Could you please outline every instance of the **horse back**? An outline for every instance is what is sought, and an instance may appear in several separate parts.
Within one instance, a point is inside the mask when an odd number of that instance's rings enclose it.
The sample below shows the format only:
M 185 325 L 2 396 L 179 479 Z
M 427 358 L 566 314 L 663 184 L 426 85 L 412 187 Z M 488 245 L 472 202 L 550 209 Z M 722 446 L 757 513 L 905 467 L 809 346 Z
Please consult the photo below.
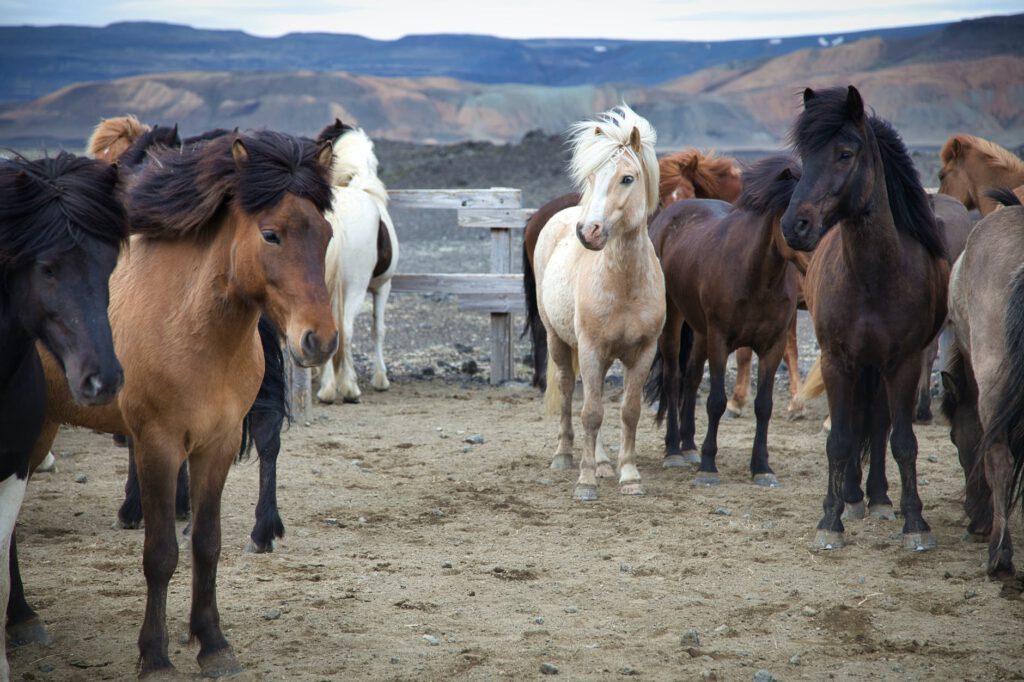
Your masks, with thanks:
M 930 201 L 937 224 L 945 239 L 950 262 L 955 262 L 966 246 L 966 242 L 973 226 L 969 215 L 963 204 L 954 198 L 944 194 L 938 193 L 930 196 Z
M 524 229 L 524 250 L 531 265 L 535 266 L 534 254 L 535 248 L 541 232 L 545 225 L 558 213 L 567 208 L 578 206 L 582 196 L 578 193 L 570 193 L 555 198 L 543 205 L 529 218 Z

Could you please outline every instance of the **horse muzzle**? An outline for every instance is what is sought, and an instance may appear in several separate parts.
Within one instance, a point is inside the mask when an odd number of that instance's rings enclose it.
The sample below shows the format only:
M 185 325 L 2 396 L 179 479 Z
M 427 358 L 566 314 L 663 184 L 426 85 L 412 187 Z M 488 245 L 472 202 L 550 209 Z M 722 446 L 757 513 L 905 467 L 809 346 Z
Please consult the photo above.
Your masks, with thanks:
M 114 399 L 124 384 L 124 374 L 120 365 L 116 364 L 115 368 L 75 372 L 76 378 L 72 377 L 72 372 L 67 372 L 68 385 L 76 402 L 85 406 L 96 406 L 108 404 Z
M 801 211 L 794 212 L 791 216 L 788 211 L 783 217 L 780 226 L 786 242 L 790 247 L 798 251 L 811 251 L 816 247 L 821 230 L 817 220 L 807 212 Z
M 607 242 L 607 233 L 602 224 L 596 222 L 592 222 L 586 225 L 582 223 L 578 223 L 576 229 L 576 235 L 581 244 L 588 250 L 599 251 L 604 248 Z
M 294 360 L 300 367 L 316 367 L 324 364 L 331 359 L 339 347 L 339 333 L 335 330 L 328 339 L 310 329 L 306 330 L 301 336 L 300 342 L 297 347 L 294 343 L 289 343 L 289 349 Z

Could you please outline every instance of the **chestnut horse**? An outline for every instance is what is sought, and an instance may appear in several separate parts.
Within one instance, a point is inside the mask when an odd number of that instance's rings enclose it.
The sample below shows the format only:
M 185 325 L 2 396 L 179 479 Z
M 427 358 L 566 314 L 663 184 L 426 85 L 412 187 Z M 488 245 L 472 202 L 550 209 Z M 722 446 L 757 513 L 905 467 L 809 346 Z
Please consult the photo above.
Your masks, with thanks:
M 833 424 L 827 440 L 828 487 L 814 545 L 825 550 L 844 546 L 843 506 L 864 500 L 858 475 L 855 487 L 846 476 L 847 466 L 867 448 L 872 462 L 866 488 L 873 513 L 891 515 L 884 464 L 887 436 L 900 470 L 902 487 L 903 547 L 914 550 L 933 549 L 936 540 L 923 516 L 916 475 L 917 441 L 913 431 L 913 411 L 923 352 L 945 320 L 949 265 L 942 236 L 909 155 L 897 132 L 886 121 L 866 113 L 860 93 L 853 86 L 815 91 L 809 88 L 803 94 L 804 107 L 790 136 L 803 162 L 803 174 L 781 223 L 790 247 L 813 251 L 804 289 L 821 350 L 821 363 Z
M 0 556 L 8 558 L 15 524 L 26 489 L 32 451 L 46 418 L 46 384 L 36 345 L 37 341 L 59 360 L 59 374 L 53 378 L 63 384 L 70 398 L 82 405 L 102 405 L 113 401 L 123 382 L 123 372 L 116 356 L 106 312 L 109 298 L 108 281 L 128 231 L 124 211 L 117 194 L 117 170 L 107 163 L 62 153 L 55 157 L 32 161 L 21 158 L 0 161 L 0 349 L 0 497 Z M 5 644 L 0 640 L 0 679 L 10 679 Z M 12 575 L 1 571 L 0 598 L 7 603 Z
M 940 186 L 939 192 L 952 196 L 960 201 L 969 209 L 977 208 L 984 217 L 1001 205 L 988 195 L 987 190 L 998 188 L 1015 188 L 1024 184 L 1024 161 L 1011 152 L 992 142 L 972 135 L 958 134 L 949 138 L 940 151 L 942 166 L 939 173 Z
M 654 149 L 656 134 L 649 122 L 624 105 L 573 126 L 571 173 L 583 196 L 579 207 L 568 208 L 555 215 L 541 233 L 536 246 L 537 304 L 547 335 L 550 357 L 547 402 L 555 400 L 555 383 L 562 399 L 558 446 L 550 467 L 563 470 L 572 466 L 573 442 L 571 402 L 578 367 L 583 379 L 584 398 L 582 416 L 586 438 L 573 498 L 582 502 L 597 499 L 597 476 L 612 476 L 612 465 L 599 442 L 603 416 L 602 396 L 605 376 L 614 359 L 622 361 L 625 376 L 621 410 L 622 432 L 618 462 L 620 493 L 644 494 L 635 459 L 636 428 L 641 410 L 642 389 L 664 321 L 664 281 L 646 226 L 657 200 L 658 167 Z
M 694 415 L 697 391 L 703 377 L 705 360 L 710 361 L 711 389 L 707 400 L 708 428 L 699 459 L 698 484 L 711 485 L 719 483 L 716 464 L 718 426 L 726 408 L 725 365 L 729 353 L 742 345 L 752 347 L 759 357 L 758 389 L 755 405 L 757 424 L 750 466 L 754 483 L 771 488 L 779 484 L 768 462 L 767 431 L 772 411 L 774 375 L 783 355 L 789 329 L 796 312 L 798 272 L 792 262 L 796 255 L 783 238 L 778 222 L 800 177 L 800 166 L 789 156 L 774 156 L 755 163 L 743 173 L 743 191 L 735 207 L 721 201 L 693 200 L 678 202 L 661 212 L 652 222 L 649 230 L 664 271 L 667 296 L 667 321 L 659 342 L 659 357 L 651 371 L 646 393 L 650 404 L 658 403 L 658 423 L 668 416 L 665 440 L 665 466 L 688 464 L 697 459 Z M 680 365 L 686 366 L 680 378 Z
M 324 282 L 324 258 L 331 231 L 323 214 L 330 208 L 331 147 L 269 131 L 222 136 L 179 152 L 166 149 L 134 176 L 125 196 L 133 236 L 130 249 L 123 252 L 111 280 L 110 320 L 126 380 L 117 402 L 108 408 L 80 408 L 71 403 L 54 358 L 44 355 L 50 411 L 33 455 L 42 460 L 62 422 L 133 437 L 145 522 L 143 566 L 148 588 L 145 615 L 138 642 L 141 675 L 171 670 L 166 622 L 167 586 L 179 560 L 175 530 L 175 484 L 181 464 L 188 459 L 193 520 L 192 547 L 193 584 L 190 632 L 200 643 L 198 660 L 204 674 L 213 676 L 237 671 L 240 667 L 220 627 L 216 595 L 216 571 L 221 546 L 220 503 L 225 477 L 240 448 L 243 418 L 256 397 L 265 366 L 256 324 L 261 310 L 287 335 L 287 349 L 301 367 L 321 364 L 337 347 L 337 335 Z
M 1024 467 L 1024 276 L 1024 208 L 1013 194 L 1005 190 L 991 193 L 986 198 L 1009 206 L 992 212 L 974 227 L 962 257 L 954 264 L 949 291 L 950 320 L 955 332 L 955 342 L 943 378 L 946 390 L 942 408 L 952 427 L 951 437 L 958 450 L 967 481 L 966 510 L 970 519 L 969 532 L 989 535 L 988 575 L 998 578 L 1014 577 L 1013 553 L 1008 521 Z
M 718 156 L 711 152 L 706 153 L 695 149 L 688 149 L 663 157 L 659 161 L 659 210 L 680 199 L 697 197 L 734 201 L 739 195 L 742 183 L 739 170 L 731 158 Z M 546 334 L 537 311 L 536 282 L 534 274 L 534 251 L 541 230 L 555 214 L 566 208 L 579 205 L 581 194 L 569 193 L 551 200 L 536 211 L 526 223 L 523 238 L 523 262 L 525 300 L 527 312 L 523 335 L 531 334 L 534 370 L 533 385 L 543 390 L 547 387 L 545 374 L 547 357 Z M 747 367 L 749 381 L 749 363 Z

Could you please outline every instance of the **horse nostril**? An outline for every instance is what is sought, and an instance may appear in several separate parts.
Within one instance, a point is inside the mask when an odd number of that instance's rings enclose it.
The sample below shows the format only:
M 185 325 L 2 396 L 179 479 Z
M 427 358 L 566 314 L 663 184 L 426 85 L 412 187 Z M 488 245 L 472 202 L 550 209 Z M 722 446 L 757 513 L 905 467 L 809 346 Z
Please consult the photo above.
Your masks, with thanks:
M 81 387 L 81 393 L 88 398 L 95 398 L 100 394 L 103 388 L 103 382 L 98 373 L 94 373 L 86 377 L 83 381 Z
M 314 356 L 317 354 L 318 344 L 315 335 L 312 331 L 307 331 L 302 335 L 301 345 L 303 352 L 308 356 Z
M 806 232 L 809 228 L 810 220 L 803 218 L 797 220 L 795 228 L 797 232 L 802 233 Z

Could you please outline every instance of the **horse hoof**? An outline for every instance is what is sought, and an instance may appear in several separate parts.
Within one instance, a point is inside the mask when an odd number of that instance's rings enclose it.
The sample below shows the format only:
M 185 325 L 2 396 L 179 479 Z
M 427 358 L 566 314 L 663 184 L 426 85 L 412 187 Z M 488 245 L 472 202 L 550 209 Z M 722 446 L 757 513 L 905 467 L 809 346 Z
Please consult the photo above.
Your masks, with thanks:
M 202 677 L 215 678 L 239 673 L 244 670 L 238 662 L 233 652 L 229 648 L 204 656 L 199 656 L 197 659 L 201 669 Z
M 831 417 L 828 417 L 823 421 L 822 426 L 822 433 L 826 434 L 830 433 L 831 429 Z
M 333 404 L 336 399 L 336 391 L 326 391 L 322 389 L 316 395 L 318 401 L 325 404 Z
M 868 512 L 872 518 L 891 521 L 896 519 L 895 511 L 891 504 L 875 504 L 869 506 Z
M 620 494 L 625 495 L 634 495 L 641 496 L 646 494 L 641 482 L 639 481 L 633 481 L 620 484 Z
M 119 518 L 116 518 L 111 525 L 111 528 L 117 530 L 132 530 L 142 528 L 142 520 L 134 521 L 125 521 Z
M 574 467 L 572 454 L 556 454 L 553 458 L 550 464 L 550 468 L 554 470 L 570 470 Z
M 611 478 L 615 476 L 615 470 L 613 466 L 610 462 L 599 462 L 596 467 L 596 478 Z
M 243 551 L 248 554 L 253 554 L 272 553 L 274 548 L 273 545 L 273 540 L 266 544 L 254 542 L 251 538 Z
M 780 484 L 776 477 L 773 473 L 758 473 L 753 476 L 753 483 L 758 486 L 769 488 L 776 488 L 780 487 Z
M 744 415 L 744 408 L 735 405 L 730 402 L 727 405 L 726 410 L 723 416 L 729 419 L 742 418 Z
M 48 452 L 44 459 L 35 470 L 36 473 L 51 473 L 56 471 L 56 461 L 52 452 Z
M 573 500 L 584 502 L 597 500 L 597 486 L 594 484 L 581 484 L 577 483 L 573 491 Z
M 821 530 L 819 529 L 816 534 L 813 547 L 820 550 L 831 550 L 840 549 L 845 546 L 844 536 L 842 532 L 838 532 L 829 530 Z
M 857 502 L 847 502 L 845 505 L 844 510 L 841 516 L 841 520 L 861 520 L 865 518 L 867 513 L 867 508 L 864 501 L 862 500 Z
M 343 397 L 343 402 L 347 404 L 359 404 L 361 401 L 361 395 L 354 396 L 347 396 Z
M 712 472 L 698 471 L 693 482 L 693 486 L 702 486 L 706 487 L 715 486 L 721 482 L 717 472 Z
M 371 386 L 376 390 L 381 392 L 389 390 L 390 384 L 386 377 L 382 380 L 378 380 L 378 378 L 374 377 L 371 382 Z
M 15 624 L 9 624 L 6 630 L 8 644 L 13 647 L 19 647 L 31 644 L 36 644 L 46 646 L 52 645 L 52 641 L 41 619 L 34 617 L 26 621 Z
M 695 450 L 690 450 L 677 454 L 672 454 L 664 456 L 662 466 L 666 468 L 686 467 L 701 463 L 699 453 Z
M 903 533 L 903 548 L 912 551 L 927 551 L 935 548 L 937 544 L 935 536 L 930 531 L 923 531 L 925 532 Z

